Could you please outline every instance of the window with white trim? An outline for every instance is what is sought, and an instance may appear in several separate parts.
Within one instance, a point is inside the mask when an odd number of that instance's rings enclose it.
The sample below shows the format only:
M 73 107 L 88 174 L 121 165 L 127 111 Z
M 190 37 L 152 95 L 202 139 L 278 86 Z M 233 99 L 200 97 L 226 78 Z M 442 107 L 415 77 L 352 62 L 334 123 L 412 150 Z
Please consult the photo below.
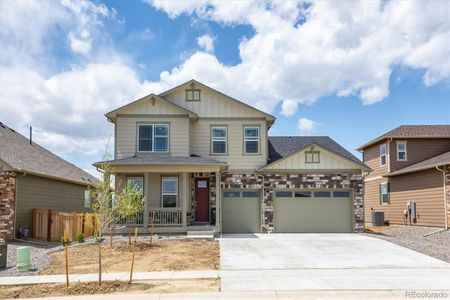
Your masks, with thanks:
M 201 90 L 199 89 L 186 89 L 186 101 L 199 101 L 201 100 L 200 97 Z
M 314 151 L 310 150 L 312 151 L 305 151 L 305 163 L 320 163 L 320 151 Z
M 211 130 L 211 139 L 212 137 L 211 146 L 211 153 L 214 154 L 226 154 L 227 152 L 227 127 L 212 127 Z
M 406 161 L 407 159 L 407 146 L 405 141 L 397 141 L 397 160 L 400 161 Z
M 169 124 L 138 124 L 138 152 L 169 152 Z
M 161 195 L 162 207 L 177 207 L 178 199 L 178 177 L 162 177 L 162 184 Z
M 260 128 L 258 127 L 252 127 L 248 126 L 250 127 L 244 127 L 244 153 L 247 154 L 258 154 L 260 151 Z
M 91 205 L 90 196 L 90 192 L 87 188 L 87 190 L 85 190 L 84 195 L 84 206 L 85 208 L 89 208 Z
M 380 147 L 380 166 L 382 166 L 386 165 L 387 159 L 387 151 L 386 144 L 381 144 Z
M 383 204 L 389 204 L 389 183 L 387 182 L 380 184 L 380 203 Z

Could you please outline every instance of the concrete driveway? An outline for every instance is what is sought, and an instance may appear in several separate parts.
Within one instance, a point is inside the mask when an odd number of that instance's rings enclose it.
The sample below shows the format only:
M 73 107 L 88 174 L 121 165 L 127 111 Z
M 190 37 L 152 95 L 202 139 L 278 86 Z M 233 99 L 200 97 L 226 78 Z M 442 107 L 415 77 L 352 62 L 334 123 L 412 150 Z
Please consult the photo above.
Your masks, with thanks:
M 250 234 L 248 235 L 225 235 L 220 241 L 222 291 L 315 290 L 412 290 L 422 289 L 450 290 L 450 264 L 445 262 L 386 241 L 356 234 Z

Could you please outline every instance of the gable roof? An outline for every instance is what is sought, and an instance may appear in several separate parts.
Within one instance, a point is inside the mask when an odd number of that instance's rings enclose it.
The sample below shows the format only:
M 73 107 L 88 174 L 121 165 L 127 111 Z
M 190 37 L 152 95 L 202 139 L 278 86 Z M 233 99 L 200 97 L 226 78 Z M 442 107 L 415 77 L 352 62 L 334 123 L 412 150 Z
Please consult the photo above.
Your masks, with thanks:
M 382 135 L 358 148 L 357 150 L 361 151 L 365 148 L 374 144 L 384 139 L 391 138 L 450 138 L 450 125 L 401 125 Z
M 271 124 L 274 123 L 274 122 L 276 118 L 272 115 L 267 113 L 247 104 L 228 95 L 196 80 L 192 79 L 188 81 L 178 85 L 158 95 L 158 96 L 163 97 L 168 94 L 171 93 L 181 87 L 188 84 L 192 84 L 192 83 L 206 89 L 208 89 L 225 97 L 231 101 L 235 102 L 248 108 L 262 114 L 266 117 L 267 120 L 271 122 Z
M 269 155 L 268 164 L 271 164 L 306 148 L 312 145 L 318 145 L 342 157 L 355 163 L 366 170 L 370 170 L 370 168 L 352 154 L 329 137 L 327 136 L 297 136 L 293 137 L 289 136 L 268 136 L 269 146 Z
M 0 122 L 0 160 L 4 162 L 13 170 L 21 172 L 28 173 L 39 176 L 47 177 L 79 184 L 84 185 L 94 185 L 100 182 L 99 180 L 76 166 L 68 162 L 56 155 L 35 143 L 30 144 L 29 139 Z
M 388 177 L 419 171 L 441 166 L 450 165 L 450 151 L 449 151 L 442 154 L 436 156 L 415 164 L 409 166 L 395 171 L 388 174 L 387 175 Z
M 159 96 L 152 93 L 139 99 L 118 108 L 105 114 L 105 115 L 109 120 L 114 121 L 117 114 L 118 114 L 125 109 L 135 105 L 138 104 L 142 103 L 146 101 L 155 101 L 157 100 L 169 105 L 170 106 L 178 110 L 189 117 L 196 118 L 198 118 L 198 115 L 196 113 L 189 110 L 183 107 L 169 101 Z

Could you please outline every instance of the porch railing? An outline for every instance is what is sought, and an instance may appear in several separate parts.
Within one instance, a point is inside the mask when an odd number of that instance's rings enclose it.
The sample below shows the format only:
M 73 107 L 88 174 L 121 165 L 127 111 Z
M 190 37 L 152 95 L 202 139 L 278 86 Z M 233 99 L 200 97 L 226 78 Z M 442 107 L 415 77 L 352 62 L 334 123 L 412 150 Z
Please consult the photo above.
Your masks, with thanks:
M 151 225 L 154 218 L 154 225 L 157 226 L 178 226 L 182 224 L 182 209 L 180 208 L 149 208 L 149 224 Z
M 117 221 L 116 224 L 119 225 L 125 225 L 129 224 L 136 225 L 143 225 L 144 223 L 143 218 L 144 220 L 144 212 L 140 212 L 135 215 L 135 216 L 127 218 L 123 218 Z

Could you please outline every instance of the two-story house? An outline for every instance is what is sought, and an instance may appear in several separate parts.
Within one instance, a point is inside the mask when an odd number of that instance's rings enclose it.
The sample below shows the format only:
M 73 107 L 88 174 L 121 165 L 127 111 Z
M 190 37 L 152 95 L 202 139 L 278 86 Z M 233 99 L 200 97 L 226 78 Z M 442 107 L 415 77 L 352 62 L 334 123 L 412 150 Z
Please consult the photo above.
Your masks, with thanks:
M 115 125 L 115 146 L 114 159 L 107 162 L 115 168 L 116 191 L 120 193 L 130 182 L 140 187 L 146 200 L 144 211 L 137 216 L 135 222 L 144 228 L 154 223 L 158 232 L 185 232 L 208 224 L 217 232 L 352 232 L 363 228 L 362 172 L 369 170 L 361 161 L 328 137 L 268 137 L 268 131 L 275 121 L 274 117 L 194 80 L 192 80 L 160 94 L 151 94 L 106 114 L 107 119 Z M 98 162 L 96 166 L 101 167 L 104 162 Z
M 358 148 L 363 154 L 363 161 L 373 170 L 364 178 L 365 188 L 365 211 L 366 221 L 371 222 L 371 212 L 375 210 L 384 212 L 386 220 L 393 224 L 406 224 L 443 227 L 448 227 L 449 223 L 450 191 L 450 125 L 404 125 L 398 127 Z

